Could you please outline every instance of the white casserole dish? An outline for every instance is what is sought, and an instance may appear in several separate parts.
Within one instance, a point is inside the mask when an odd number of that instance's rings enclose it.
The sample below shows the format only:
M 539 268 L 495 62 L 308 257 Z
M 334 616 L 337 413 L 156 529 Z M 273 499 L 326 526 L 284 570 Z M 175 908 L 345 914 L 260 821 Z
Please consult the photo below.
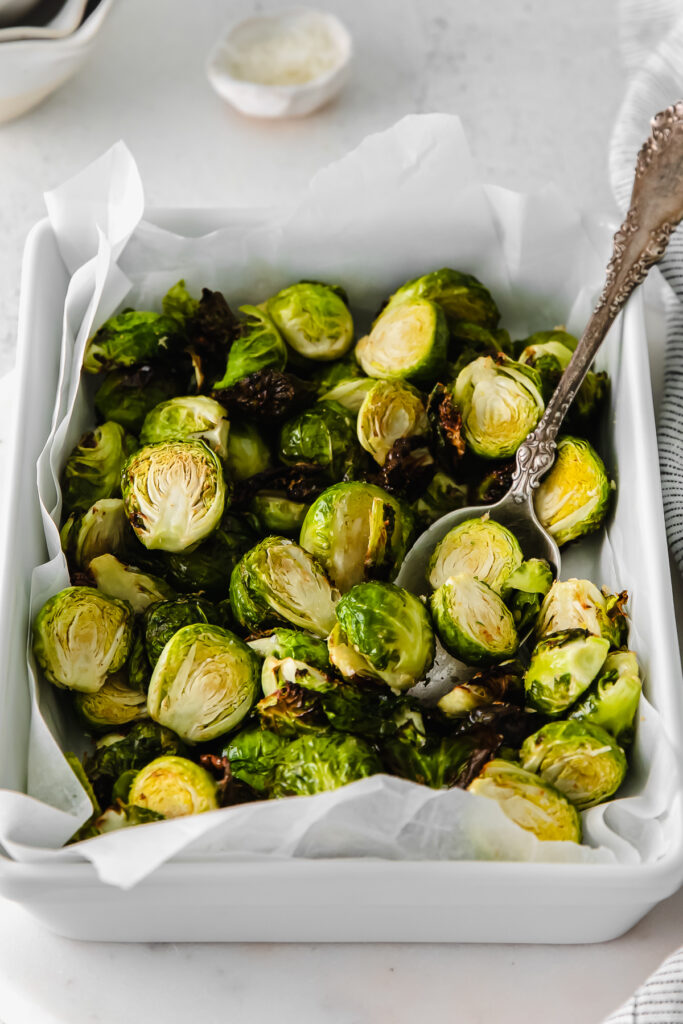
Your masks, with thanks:
M 677 889 L 683 877 L 683 833 L 681 801 L 677 795 L 669 814 L 669 843 L 658 861 L 638 865 L 420 861 L 382 861 L 360 858 L 252 862 L 176 856 L 129 891 L 103 884 L 90 863 L 19 863 L 0 856 L 0 893 L 21 903 L 51 929 L 74 938 L 128 941 L 384 941 L 601 942 L 624 933 L 659 901 Z M 43 221 L 32 230 L 25 252 L 20 313 L 18 423 L 12 469 L 0 631 L 0 787 L 24 790 L 23 759 L 30 724 L 25 661 L 30 571 L 47 556 L 32 469 L 49 431 L 56 390 L 62 317 L 69 277 L 48 221 Z M 658 708 L 679 761 L 683 760 L 683 692 L 661 504 L 654 423 L 642 310 L 636 295 L 608 341 L 608 360 L 613 379 L 613 406 L 604 440 L 609 451 L 618 431 L 620 447 L 630 453 L 619 480 L 622 511 L 638 502 L 637 528 L 625 534 L 620 525 L 634 517 L 617 516 L 609 539 L 621 585 L 631 590 L 633 619 L 647 644 L 639 647 L 649 700 Z M 231 219 L 226 211 L 146 211 L 146 220 L 194 237 Z M 587 542 L 566 556 L 563 575 L 587 574 L 606 584 L 595 544 Z

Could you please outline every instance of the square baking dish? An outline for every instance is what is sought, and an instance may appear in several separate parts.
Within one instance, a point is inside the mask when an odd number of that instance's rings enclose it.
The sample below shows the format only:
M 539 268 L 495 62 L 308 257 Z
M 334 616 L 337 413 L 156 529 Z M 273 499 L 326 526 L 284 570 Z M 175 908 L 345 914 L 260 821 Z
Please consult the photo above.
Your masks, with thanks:
M 367 858 L 223 862 L 219 859 L 176 856 L 128 891 L 104 884 L 88 863 L 19 863 L 0 855 L 0 894 L 17 901 L 53 931 L 78 939 L 130 941 L 431 941 L 578 943 L 603 941 L 620 935 L 679 886 L 683 877 L 683 818 L 679 793 L 669 811 L 670 840 L 665 855 L 655 862 L 636 865 L 438 861 L 383 861 Z M 45 560 L 46 550 L 33 467 L 49 432 L 56 390 L 63 309 L 69 277 L 47 219 L 35 226 L 27 241 L 23 269 L 18 352 L 18 419 L 11 475 L 0 624 L 0 787 L 25 790 L 25 752 L 30 724 L 25 661 L 31 569 Z M 613 526 L 610 541 L 624 583 L 634 596 L 631 609 L 648 649 L 639 650 L 649 699 L 663 716 L 668 737 L 680 763 L 682 750 L 683 691 L 662 510 L 647 349 L 640 297 L 635 295 L 608 340 L 614 394 L 604 437 L 608 448 L 630 452 L 618 466 L 620 500 L 637 504 L 640 529 L 627 537 Z M 146 220 L 181 233 L 196 235 L 230 219 L 226 211 L 146 211 Z M 570 554 L 563 574 L 590 572 L 599 580 L 601 568 L 589 541 L 577 556 Z

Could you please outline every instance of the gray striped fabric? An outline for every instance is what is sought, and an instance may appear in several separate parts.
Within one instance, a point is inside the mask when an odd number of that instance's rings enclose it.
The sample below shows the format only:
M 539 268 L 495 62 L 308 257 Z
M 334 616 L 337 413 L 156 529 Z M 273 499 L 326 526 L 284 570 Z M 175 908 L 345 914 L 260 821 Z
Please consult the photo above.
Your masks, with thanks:
M 680 950 L 662 964 L 659 968 L 625 1005 L 607 1018 L 602 1024 L 683 1024 L 683 950 Z
M 669 545 L 679 570 L 683 573 L 683 232 L 679 228 L 669 245 L 664 261 L 660 264 L 660 268 L 673 293 L 668 303 L 667 318 L 667 337 L 664 390 L 659 413 L 658 442 L 665 518 Z

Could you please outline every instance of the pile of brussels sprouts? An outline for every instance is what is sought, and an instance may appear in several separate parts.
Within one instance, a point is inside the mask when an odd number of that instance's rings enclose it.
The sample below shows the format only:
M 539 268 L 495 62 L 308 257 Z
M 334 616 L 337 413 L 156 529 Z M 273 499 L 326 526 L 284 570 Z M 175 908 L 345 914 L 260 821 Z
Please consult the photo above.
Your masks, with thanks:
M 80 439 L 64 466 L 62 543 L 73 584 L 48 600 L 35 619 L 33 651 L 46 679 L 59 688 L 91 739 L 85 756 L 66 755 L 93 802 L 93 817 L 73 838 L 80 839 L 126 825 L 201 812 L 241 801 L 316 793 L 383 771 L 437 788 L 459 786 L 496 799 L 511 818 L 543 839 L 580 839 L 579 811 L 613 795 L 623 780 L 641 686 L 636 658 L 628 649 L 624 596 L 604 593 L 587 580 L 554 581 L 547 563 L 525 557 L 514 534 L 485 516 L 456 526 L 439 544 L 429 565 L 425 600 L 393 584 L 408 548 L 431 522 L 466 503 L 496 501 L 508 487 L 515 451 L 539 419 L 577 341 L 560 327 L 512 343 L 489 291 L 473 276 L 444 268 L 407 283 L 392 294 L 366 334 L 354 342 L 354 322 L 342 288 L 306 280 L 234 315 L 221 293 L 204 290 L 196 300 L 180 281 L 163 298 L 162 313 L 125 310 L 106 321 L 87 343 L 83 368 L 92 379 L 97 426 Z M 608 385 L 606 374 L 589 373 L 570 414 L 556 461 L 536 493 L 536 514 L 561 545 L 599 528 L 608 511 L 612 484 L 590 439 L 594 432 Z M 467 667 L 437 704 L 421 704 L 410 691 L 427 676 L 442 648 Z M 521 643 L 532 630 L 533 650 Z

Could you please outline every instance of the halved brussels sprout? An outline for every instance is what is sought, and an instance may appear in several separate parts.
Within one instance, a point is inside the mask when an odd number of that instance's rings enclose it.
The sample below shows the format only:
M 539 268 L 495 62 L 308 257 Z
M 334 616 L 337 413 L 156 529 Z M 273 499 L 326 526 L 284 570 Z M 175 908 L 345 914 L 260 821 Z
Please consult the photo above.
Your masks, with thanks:
M 570 338 L 576 345 L 576 339 L 562 331 L 555 332 L 540 332 L 527 338 L 521 353 L 518 358 L 519 362 L 532 367 L 538 372 L 541 379 L 544 400 L 547 403 L 552 395 L 562 374 L 571 360 L 573 353 L 573 348 L 568 347 L 564 340 Z
M 128 542 L 132 537 L 123 502 L 120 498 L 111 498 L 98 500 L 88 511 L 82 514 L 73 513 L 66 522 L 60 534 L 63 548 L 77 568 L 85 569 L 91 560 L 100 555 L 107 553 L 118 555 L 124 555 L 128 548 Z
M 265 694 L 253 709 L 261 727 L 282 736 L 293 737 L 308 731 L 316 731 L 328 725 L 318 706 L 317 694 L 297 683 L 296 678 L 289 680 L 300 672 L 307 678 L 318 670 L 311 670 L 301 662 L 303 668 L 297 668 L 298 663 L 290 659 L 278 663 L 276 659 L 268 658 L 264 664 L 264 677 L 262 685 Z M 272 661 L 274 670 L 266 676 L 266 669 Z
M 315 361 L 330 361 L 344 355 L 351 347 L 353 340 L 353 320 L 346 304 L 333 287 L 313 282 L 301 282 L 281 290 L 264 304 L 266 311 L 289 346 L 300 355 Z
M 415 388 L 398 381 L 378 381 L 368 392 L 360 408 L 357 421 L 357 435 L 361 445 L 379 465 L 383 466 L 396 441 L 403 438 L 426 437 L 429 433 L 429 423 L 423 398 Z
M 328 690 L 332 684 L 330 678 L 325 671 L 315 667 L 307 662 L 290 657 L 279 658 L 273 655 L 267 655 L 263 662 L 261 672 L 261 686 L 264 696 L 270 696 L 279 689 L 295 686 L 316 692 Z
M 269 794 L 271 798 L 287 796 L 308 795 L 336 789 L 351 782 L 381 772 L 382 766 L 376 751 L 368 743 L 356 736 L 333 731 L 301 735 L 283 748 L 274 768 Z
M 97 500 L 115 497 L 120 494 L 122 469 L 127 458 L 136 449 L 136 441 L 117 423 L 107 421 L 82 437 L 67 459 L 62 478 L 62 491 L 65 509 L 86 512 Z
M 294 419 L 285 422 L 281 429 L 279 441 L 279 458 L 286 465 L 293 465 L 300 462 L 314 463 L 334 478 L 342 476 L 346 467 L 353 461 L 356 438 L 355 424 L 352 415 L 343 407 L 331 402 L 318 401 L 314 406 L 301 413 Z
M 347 409 L 352 415 L 357 416 L 366 396 L 375 383 L 375 379 L 368 377 L 339 380 L 335 385 L 321 395 L 319 400 L 333 402 Z
M 224 514 L 220 524 L 207 539 L 192 549 L 168 555 L 165 560 L 168 577 L 176 588 L 184 593 L 204 592 L 216 601 L 228 597 L 231 572 L 241 557 L 256 541 L 257 537 L 250 517 L 238 516 L 229 512 Z
M 251 512 L 258 518 L 264 532 L 268 534 L 289 535 L 298 535 L 309 508 L 307 504 L 288 499 L 284 493 L 280 492 L 260 491 L 253 498 L 250 507 Z
M 144 639 L 144 646 L 150 665 L 155 665 L 169 640 L 182 628 L 188 625 L 210 623 L 213 619 L 213 607 L 206 601 L 199 598 L 189 596 L 172 600 L 163 600 L 149 607 L 145 612 L 143 621 Z
M 322 637 L 328 635 L 336 620 L 335 608 L 340 594 L 332 586 L 322 569 L 309 553 L 291 540 L 283 537 L 267 537 L 244 555 L 233 571 L 230 583 L 230 602 L 237 621 L 245 628 L 257 630 L 280 624 L 292 624 Z
M 220 522 L 226 499 L 226 489 L 220 459 L 202 440 L 160 442 L 143 447 L 128 460 L 122 473 L 122 491 L 127 515 L 138 538 L 146 548 L 182 553 L 209 535 Z
M 245 421 L 230 423 L 227 451 L 227 465 L 231 479 L 237 481 L 241 481 L 264 471 L 270 466 L 271 462 L 270 450 L 256 427 Z
M 598 675 L 609 650 L 609 642 L 601 637 L 593 635 L 583 629 L 567 629 L 549 636 L 535 646 L 525 678 L 525 689 L 528 701 L 534 708 L 551 716 L 561 715 L 576 701 Z
M 226 369 L 222 378 L 213 384 L 214 392 L 230 387 L 245 377 L 257 371 L 268 368 L 283 370 L 287 362 L 287 351 L 285 343 L 275 325 L 269 316 L 255 306 L 246 305 L 239 308 L 246 318 L 240 326 L 240 331 L 229 350 Z
M 551 534 L 559 546 L 598 529 L 602 524 L 608 512 L 612 495 L 612 486 L 603 461 L 588 441 L 567 435 L 558 439 L 556 459 L 552 467 L 542 480 L 534 495 L 534 506 L 537 517 L 546 530 Z
M 395 691 L 407 690 L 422 678 L 433 663 L 435 652 L 435 639 L 428 613 L 420 600 L 405 589 L 387 583 L 369 582 L 356 585 L 337 604 L 337 624 L 328 639 L 330 661 L 346 679 L 358 677 L 381 680 Z
M 438 305 L 428 300 L 418 298 L 388 307 L 375 322 L 369 334 L 359 340 L 355 350 L 357 360 L 368 376 L 381 379 L 399 379 L 426 385 L 432 384 L 445 369 L 448 331 L 445 315 Z
M 156 812 L 166 818 L 174 818 L 218 809 L 217 788 L 216 782 L 205 769 L 183 757 L 167 755 L 155 759 L 138 772 L 133 780 L 129 793 L 129 804 Z
M 406 552 L 413 528 L 413 517 L 405 503 L 376 486 L 360 482 L 350 482 L 333 485 L 321 494 L 309 509 L 301 529 L 300 545 L 321 561 L 334 585 L 343 593 L 364 580 L 371 578 L 392 579 L 398 570 Z
M 636 655 L 630 651 L 618 651 L 608 654 L 596 680 L 586 692 L 581 700 L 571 711 L 569 717 L 602 727 L 610 733 L 622 747 L 629 746 L 633 742 L 635 720 L 642 690 L 642 684 Z
M 113 554 L 103 554 L 91 560 L 88 569 L 95 581 L 98 590 L 107 595 L 128 602 L 136 614 L 144 612 L 150 605 L 160 601 L 167 601 L 175 596 L 173 589 L 161 578 L 149 575 L 133 566 L 128 566 L 119 561 Z
M 330 667 L 327 645 L 324 640 L 300 631 L 283 628 L 277 628 L 264 636 L 248 641 L 248 645 L 261 657 L 265 658 L 271 656 L 277 660 L 290 659 L 305 663 L 324 672 L 329 671 Z
M 142 445 L 165 441 L 194 439 L 203 441 L 223 460 L 227 458 L 228 450 L 229 422 L 225 408 L 213 399 L 203 395 L 191 395 L 174 397 L 154 407 L 145 418 L 140 435 L 140 441 Z
M 130 653 L 133 641 L 133 611 L 126 602 L 111 598 L 90 587 L 68 587 L 47 600 L 39 612 L 34 623 L 33 648 L 36 657 L 48 680 L 60 687 L 86 692 L 94 692 L 100 689 L 108 676 L 123 668 Z
M 560 721 L 547 724 L 525 740 L 520 749 L 520 760 L 525 769 L 539 774 L 543 780 L 553 786 L 581 811 L 604 801 L 614 794 L 623 781 L 628 766 L 624 752 L 609 733 L 597 726 L 578 721 Z
M 150 312 L 126 311 L 108 319 L 88 341 L 85 349 L 83 368 L 86 373 L 95 374 L 121 367 L 138 366 L 165 353 L 177 344 L 182 333 L 178 320 L 174 317 Z
M 522 563 L 523 557 L 521 548 L 515 536 L 504 525 L 485 517 L 466 520 L 450 530 L 435 548 L 428 566 L 428 582 L 433 589 L 439 588 L 451 577 L 461 574 L 470 575 L 485 583 L 499 595 L 506 580 Z
M 468 502 L 468 488 L 466 484 L 459 484 L 445 472 L 437 471 L 429 484 L 417 500 L 413 502 L 412 508 L 419 522 L 426 527 L 452 510 L 466 506 Z
M 147 718 L 147 698 L 145 692 L 129 685 L 128 675 L 124 670 L 107 677 L 103 685 L 95 692 L 73 694 L 76 711 L 88 730 L 103 731 Z
M 432 595 L 430 601 L 431 612 L 440 638 L 447 650 L 457 658 L 471 665 L 483 666 L 508 659 L 514 655 L 519 645 L 519 640 L 512 615 L 497 593 L 484 583 L 473 577 L 462 573 L 449 578 Z
M 553 573 L 547 561 L 534 558 L 523 562 L 505 581 L 501 590 L 501 596 L 512 612 L 518 632 L 523 633 L 537 621 L 543 599 L 550 589 L 553 582 Z
M 581 841 L 581 821 L 576 809 L 557 789 L 541 780 L 538 776 L 514 763 L 501 759 L 495 759 L 488 762 L 481 773 L 468 787 L 470 792 L 496 800 L 505 814 L 519 826 L 531 832 L 539 839 L 545 841 Z
M 495 359 L 489 356 L 479 357 L 460 371 L 453 387 L 453 397 L 462 414 L 465 435 L 470 448 L 483 458 L 498 459 L 513 455 L 529 433 L 537 424 L 543 414 L 545 407 L 541 393 L 539 376 L 533 369 L 524 366 L 501 354 Z
M 442 268 L 407 282 L 390 297 L 387 308 L 391 308 L 398 304 L 420 298 L 427 299 L 439 305 L 450 319 L 457 321 L 466 321 L 495 329 L 500 317 L 498 309 L 490 293 L 475 276 L 447 268 Z
M 247 714 L 256 700 L 260 679 L 260 662 L 252 650 L 233 633 L 218 626 L 199 623 L 182 627 L 173 635 L 164 648 L 153 670 L 148 693 L 148 711 L 153 720 L 173 730 L 188 743 L 200 743 L 223 735 L 238 725 Z
M 554 582 L 542 603 L 535 627 L 535 635 L 540 639 L 563 630 L 579 628 L 607 639 L 612 647 L 621 647 L 626 641 L 628 626 L 623 606 L 627 598 L 626 593 L 612 594 L 605 590 L 601 591 L 588 579 L 572 579 Z
M 442 696 L 437 703 L 438 710 L 448 718 L 460 718 L 469 716 L 476 708 L 499 706 L 504 702 L 510 707 L 511 702 L 518 703 L 523 694 L 523 679 L 520 673 L 520 662 L 512 661 L 490 669 L 478 672 L 465 682 L 459 681 L 450 691 Z

